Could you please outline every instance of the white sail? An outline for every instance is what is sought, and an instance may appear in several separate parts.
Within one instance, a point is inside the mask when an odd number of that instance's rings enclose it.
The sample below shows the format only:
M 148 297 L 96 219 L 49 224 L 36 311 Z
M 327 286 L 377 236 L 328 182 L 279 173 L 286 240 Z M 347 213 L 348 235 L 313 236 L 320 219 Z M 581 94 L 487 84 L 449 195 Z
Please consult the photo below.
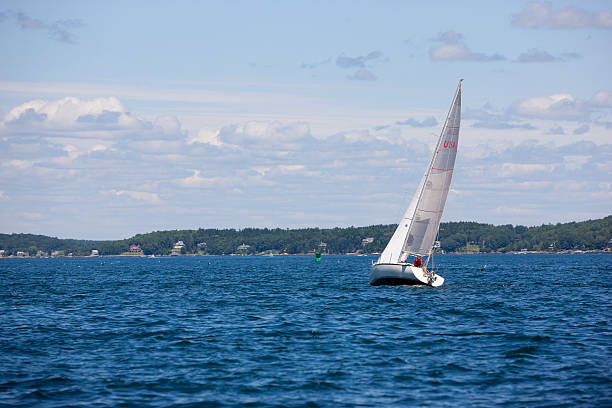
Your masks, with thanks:
M 379 258 L 378 263 L 397 263 L 402 255 L 402 252 L 414 214 L 425 179 L 425 175 L 424 175 L 415 194 L 412 199 L 409 206 L 390 240 Z
M 387 246 L 379 258 L 378 263 L 393 263 L 405 261 L 408 255 L 424 255 L 428 254 L 436 238 L 452 177 L 458 142 L 461 108 L 461 82 L 460 82 L 444 126 L 428 167 L 408 208 Z

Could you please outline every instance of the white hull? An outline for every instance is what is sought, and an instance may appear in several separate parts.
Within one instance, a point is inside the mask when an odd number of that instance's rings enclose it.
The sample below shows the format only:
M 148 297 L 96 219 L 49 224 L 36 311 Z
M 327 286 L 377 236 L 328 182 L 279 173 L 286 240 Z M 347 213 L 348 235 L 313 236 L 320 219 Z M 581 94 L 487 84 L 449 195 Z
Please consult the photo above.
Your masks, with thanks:
M 432 275 L 429 278 L 427 273 L 421 268 L 405 263 L 380 263 L 372 265 L 370 272 L 370 285 L 427 285 L 435 287 L 441 286 L 444 282 L 444 278 L 436 274 L 432 270 L 427 272 Z

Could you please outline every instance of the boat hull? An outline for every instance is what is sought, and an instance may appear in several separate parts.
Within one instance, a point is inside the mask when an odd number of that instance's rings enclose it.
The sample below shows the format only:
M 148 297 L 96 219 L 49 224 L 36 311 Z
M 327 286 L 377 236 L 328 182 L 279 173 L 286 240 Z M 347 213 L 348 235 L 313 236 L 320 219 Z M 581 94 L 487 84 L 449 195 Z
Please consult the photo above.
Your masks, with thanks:
M 427 285 L 436 287 L 442 285 L 444 281 L 443 277 L 436 274 L 432 271 L 429 271 L 430 275 L 421 268 L 405 263 L 380 263 L 372 265 L 370 272 L 370 285 L 376 286 L 381 285 Z

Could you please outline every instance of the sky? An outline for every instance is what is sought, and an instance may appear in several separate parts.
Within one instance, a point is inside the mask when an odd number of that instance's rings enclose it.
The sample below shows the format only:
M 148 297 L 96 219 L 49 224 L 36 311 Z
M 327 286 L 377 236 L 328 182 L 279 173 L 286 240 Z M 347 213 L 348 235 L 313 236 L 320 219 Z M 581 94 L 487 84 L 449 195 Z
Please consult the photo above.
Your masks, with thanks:
M 0 15 L 0 232 L 45 234 L 64 238 L 119 239 L 150 231 L 176 229 L 270 227 L 281 228 L 355 226 L 398 223 L 414 192 L 429 160 L 459 80 L 464 77 L 458 156 L 443 221 L 473 221 L 495 224 L 536 225 L 600 218 L 612 213 L 612 4 L 607 1 L 430 1 L 294 1 L 128 1 L 1 1 Z

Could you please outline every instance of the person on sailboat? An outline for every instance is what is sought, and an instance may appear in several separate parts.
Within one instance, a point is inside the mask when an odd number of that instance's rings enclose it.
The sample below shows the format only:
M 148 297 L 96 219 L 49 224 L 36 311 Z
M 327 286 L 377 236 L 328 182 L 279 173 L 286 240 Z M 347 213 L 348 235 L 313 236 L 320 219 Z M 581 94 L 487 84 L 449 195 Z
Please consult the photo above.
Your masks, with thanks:
M 422 261 L 420 257 L 418 256 L 416 256 L 414 260 L 414 266 L 417 267 L 421 267 L 422 265 Z

